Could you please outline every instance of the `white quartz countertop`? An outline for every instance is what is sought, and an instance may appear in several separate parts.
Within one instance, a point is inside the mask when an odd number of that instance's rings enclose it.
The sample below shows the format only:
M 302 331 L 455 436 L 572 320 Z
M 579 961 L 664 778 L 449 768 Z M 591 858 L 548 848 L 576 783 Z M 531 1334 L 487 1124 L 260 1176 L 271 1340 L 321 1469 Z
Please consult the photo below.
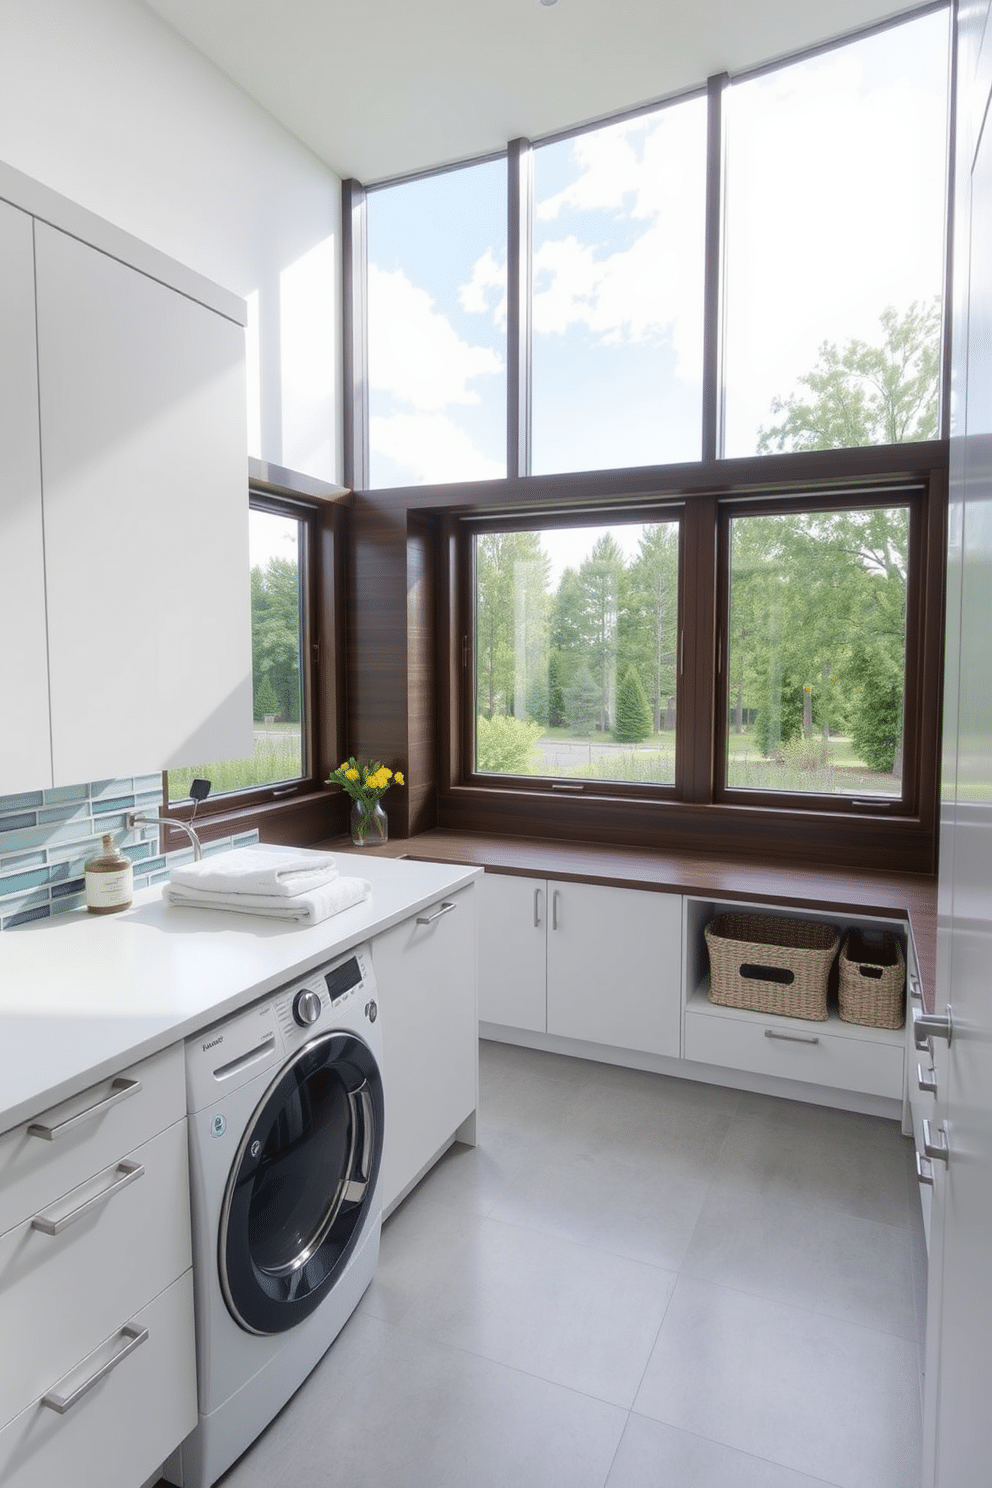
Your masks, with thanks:
M 341 875 L 366 878 L 372 885 L 371 899 L 309 928 L 242 913 L 172 906 L 163 900 L 160 886 L 137 893 L 129 910 L 99 917 L 80 910 L 0 933 L 0 1132 L 8 1129 L 134 1062 L 192 1034 L 298 975 L 390 927 L 471 882 L 482 872 L 479 868 L 396 860 L 335 852 Z

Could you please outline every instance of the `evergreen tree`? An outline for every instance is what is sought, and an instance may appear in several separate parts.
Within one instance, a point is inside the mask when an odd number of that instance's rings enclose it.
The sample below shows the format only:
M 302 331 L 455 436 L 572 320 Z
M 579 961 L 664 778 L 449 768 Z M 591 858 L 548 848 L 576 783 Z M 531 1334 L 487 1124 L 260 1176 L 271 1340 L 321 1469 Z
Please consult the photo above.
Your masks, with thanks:
M 648 738 L 652 732 L 652 713 L 642 683 L 635 667 L 631 663 L 626 670 L 617 691 L 615 738 L 618 742 L 636 743 Z

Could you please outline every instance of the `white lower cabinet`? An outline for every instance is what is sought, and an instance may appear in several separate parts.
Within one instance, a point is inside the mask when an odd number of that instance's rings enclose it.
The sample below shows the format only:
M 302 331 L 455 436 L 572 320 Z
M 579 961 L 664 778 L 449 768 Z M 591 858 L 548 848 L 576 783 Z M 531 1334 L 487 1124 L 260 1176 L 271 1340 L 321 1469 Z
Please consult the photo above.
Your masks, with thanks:
M 681 960 L 681 898 L 677 895 L 616 887 L 486 873 L 483 879 L 480 939 L 480 1017 L 484 1022 L 641 1052 L 678 1057 L 680 1050 Z
M 385 1130 L 381 1182 L 382 1211 L 390 1210 L 450 1143 L 460 1127 L 475 1115 L 478 1092 L 478 1055 L 476 889 L 471 883 L 373 939 L 372 954 L 383 1026 L 383 1079 L 385 1095 Z
M 0 1480 L 6 1488 L 44 1488 L 85 1478 L 106 1488 L 132 1488 L 149 1476 L 196 1422 L 196 1398 L 183 1049 L 181 1045 L 133 1066 L 0 1137 L 0 1338 Z
M 904 1030 L 868 1027 L 842 1021 L 833 1006 L 826 1021 L 787 1017 L 714 1004 L 708 1000 L 708 957 L 704 934 L 705 925 L 717 914 L 729 910 L 828 922 L 842 934 L 850 927 L 887 929 L 905 939 L 905 929 L 896 922 L 750 903 L 737 904 L 687 897 L 685 901 L 685 1020 L 683 1054 L 686 1061 L 868 1096 L 901 1102 L 904 1092 Z
M 500 1037 L 554 1036 L 611 1049 L 623 1063 L 623 1052 L 682 1058 L 677 1072 L 713 1080 L 719 1070 L 735 1071 L 734 1083 L 781 1081 L 784 1094 L 797 1084 L 832 1091 L 854 1100 L 901 1102 L 905 1089 L 905 1032 L 843 1023 L 834 1009 L 823 1023 L 716 1005 L 708 1000 L 708 957 L 703 928 L 716 914 L 728 909 L 827 921 L 839 928 L 887 929 L 907 941 L 904 923 L 750 902 L 739 904 L 667 893 L 486 872 L 481 884 L 479 1005 L 481 1021 Z

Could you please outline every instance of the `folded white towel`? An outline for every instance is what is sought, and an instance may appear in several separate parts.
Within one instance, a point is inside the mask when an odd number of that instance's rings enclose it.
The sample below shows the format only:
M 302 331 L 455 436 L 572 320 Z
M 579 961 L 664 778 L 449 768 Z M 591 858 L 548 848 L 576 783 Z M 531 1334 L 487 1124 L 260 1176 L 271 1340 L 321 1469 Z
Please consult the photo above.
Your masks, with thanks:
M 309 925 L 314 925 L 369 898 L 371 894 L 371 884 L 361 878 L 339 877 L 329 883 L 310 891 L 291 896 L 215 892 L 174 883 L 166 883 L 163 896 L 171 903 L 183 907 L 200 907 L 241 912 Z
M 169 876 L 172 883 L 215 893 L 294 897 L 325 885 L 338 876 L 337 862 L 330 854 L 262 844 L 215 853 L 199 862 L 173 868 Z

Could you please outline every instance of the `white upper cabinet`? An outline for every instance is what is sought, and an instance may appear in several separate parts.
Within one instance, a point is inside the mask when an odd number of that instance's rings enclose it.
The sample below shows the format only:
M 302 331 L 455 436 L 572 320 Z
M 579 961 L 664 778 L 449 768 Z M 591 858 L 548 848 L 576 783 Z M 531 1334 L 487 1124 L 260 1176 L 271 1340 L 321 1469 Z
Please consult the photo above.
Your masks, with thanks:
M 244 338 L 242 326 L 135 268 L 43 222 L 35 222 L 38 374 L 54 784 L 65 784 L 202 762 L 251 753 L 251 683 Z
M 0 200 L 0 694 L 5 722 L 0 750 L 0 792 L 11 793 L 35 789 L 52 778 L 48 692 L 44 554 L 42 525 L 33 272 L 32 218 Z

